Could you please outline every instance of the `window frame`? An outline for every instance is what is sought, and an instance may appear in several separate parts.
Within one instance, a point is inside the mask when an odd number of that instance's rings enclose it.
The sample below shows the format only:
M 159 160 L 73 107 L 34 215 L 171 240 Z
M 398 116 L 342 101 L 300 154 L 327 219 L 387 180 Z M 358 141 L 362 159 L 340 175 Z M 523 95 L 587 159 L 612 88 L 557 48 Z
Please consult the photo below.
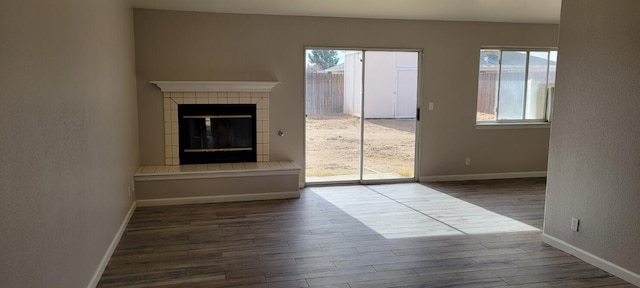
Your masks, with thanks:
M 481 68 L 478 66 L 478 71 L 476 97 L 476 117 L 475 124 L 478 129 L 509 129 L 532 128 L 546 128 L 550 127 L 552 106 L 552 97 L 549 93 L 549 75 L 551 71 L 551 53 L 556 52 L 555 66 L 557 67 L 557 55 L 558 51 L 557 47 L 519 47 L 497 46 L 482 46 L 479 50 L 479 57 L 484 50 L 499 50 L 499 55 L 497 72 L 498 78 L 496 82 L 495 109 L 495 115 L 493 120 L 478 120 L 478 103 L 480 99 L 480 78 Z M 523 107 L 523 118 L 526 118 L 526 108 L 527 94 L 530 65 L 531 52 L 547 52 L 547 70 L 546 74 L 547 80 L 547 84 L 544 107 L 544 118 L 540 119 L 498 119 L 499 102 L 501 90 L 502 64 L 504 52 L 526 52 L 526 60 L 524 68 Z M 554 77 L 554 86 L 555 88 L 555 75 Z

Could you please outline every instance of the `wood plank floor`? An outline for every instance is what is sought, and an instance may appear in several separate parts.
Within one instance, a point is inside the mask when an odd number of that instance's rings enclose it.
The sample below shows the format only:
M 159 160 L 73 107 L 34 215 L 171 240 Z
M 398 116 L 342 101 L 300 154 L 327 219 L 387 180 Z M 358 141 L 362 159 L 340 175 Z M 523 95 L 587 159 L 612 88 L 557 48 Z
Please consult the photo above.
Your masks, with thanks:
M 545 179 L 520 179 L 439 183 L 424 185 L 418 183 L 385 185 L 304 188 L 301 199 L 137 208 L 97 287 L 398 287 L 636 287 L 540 241 L 544 202 Z

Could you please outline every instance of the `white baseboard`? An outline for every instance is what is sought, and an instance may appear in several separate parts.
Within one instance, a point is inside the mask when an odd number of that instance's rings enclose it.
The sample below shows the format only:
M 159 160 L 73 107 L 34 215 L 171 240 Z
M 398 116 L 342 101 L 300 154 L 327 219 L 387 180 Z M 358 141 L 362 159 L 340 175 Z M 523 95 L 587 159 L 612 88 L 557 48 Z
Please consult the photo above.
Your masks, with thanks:
M 121 238 L 124 233 L 129 222 L 136 208 L 136 202 L 134 201 L 131 206 L 116 234 L 111 242 L 100 263 L 93 275 L 90 282 L 87 287 L 90 288 L 94 288 L 96 287 L 114 252 Z
M 261 193 L 249 194 L 227 195 L 193 197 L 168 198 L 137 200 L 137 206 L 139 207 L 160 206 L 175 205 L 192 204 L 213 203 L 230 202 L 249 201 L 264 200 L 283 199 L 300 198 L 300 191 L 288 191 L 286 192 L 279 192 Z
M 542 241 L 550 245 L 574 256 L 588 263 L 606 271 L 632 284 L 640 287 L 640 274 L 635 273 L 590 253 L 590 252 L 581 249 L 554 237 L 544 233 L 542 235 Z
M 419 182 L 428 182 L 451 181 L 478 180 L 499 179 L 526 178 L 547 177 L 547 171 L 532 171 L 530 172 L 519 172 L 499 173 L 477 174 L 464 174 L 452 175 L 430 176 L 423 176 L 419 177 Z

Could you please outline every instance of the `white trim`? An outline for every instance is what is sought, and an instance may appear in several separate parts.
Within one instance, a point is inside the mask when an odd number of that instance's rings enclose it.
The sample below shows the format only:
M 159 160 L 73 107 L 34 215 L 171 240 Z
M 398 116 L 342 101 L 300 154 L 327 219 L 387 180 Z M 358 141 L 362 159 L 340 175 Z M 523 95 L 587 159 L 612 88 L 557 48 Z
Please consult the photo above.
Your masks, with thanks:
M 112 240 L 109 246 L 92 277 L 87 287 L 92 288 L 96 287 L 114 252 L 121 238 L 124 233 L 129 222 L 137 206 L 135 200 L 131 206 L 116 234 Z
M 528 178 L 547 177 L 547 171 L 532 171 L 530 172 L 521 172 L 499 173 L 475 174 L 465 174 L 451 175 L 429 176 L 423 176 L 419 177 L 419 182 L 427 182 L 450 181 L 477 180 L 501 179 L 524 178 Z
M 269 92 L 280 82 L 270 81 L 150 81 L 150 83 L 157 85 L 161 90 L 163 92 Z
M 570 254 L 584 261 L 618 277 L 635 285 L 640 287 L 640 275 L 597 256 L 587 251 L 581 249 L 559 239 L 544 233 L 543 232 L 542 237 L 543 242 Z
M 155 199 L 137 200 L 137 204 L 139 207 L 160 206 L 192 204 L 214 203 L 229 202 L 252 201 L 263 200 L 283 199 L 300 198 L 300 191 L 288 191 L 286 192 L 280 192 L 258 193 L 250 194 L 228 195 L 211 196 L 189 197 L 181 197 L 171 198 Z
M 488 122 L 477 122 L 476 125 L 476 129 L 481 130 L 509 129 L 548 129 L 552 126 L 549 122 L 531 123 L 522 122 L 512 123 Z
M 236 170 L 214 171 L 175 172 L 159 173 L 152 173 L 144 174 L 138 173 L 134 175 L 134 181 L 147 181 L 170 180 L 201 179 L 223 178 L 242 177 L 272 176 L 291 175 L 299 175 L 301 168 L 273 169 L 273 168 L 268 170 Z

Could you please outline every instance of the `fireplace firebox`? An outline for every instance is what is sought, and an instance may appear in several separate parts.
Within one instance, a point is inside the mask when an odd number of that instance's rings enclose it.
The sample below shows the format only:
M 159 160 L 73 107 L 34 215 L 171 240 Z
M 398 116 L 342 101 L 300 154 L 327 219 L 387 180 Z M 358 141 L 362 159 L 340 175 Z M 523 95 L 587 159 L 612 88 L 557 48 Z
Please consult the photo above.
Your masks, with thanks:
M 179 130 L 179 144 L 180 164 L 228 163 L 237 162 L 256 162 L 256 104 L 182 104 L 178 106 Z

